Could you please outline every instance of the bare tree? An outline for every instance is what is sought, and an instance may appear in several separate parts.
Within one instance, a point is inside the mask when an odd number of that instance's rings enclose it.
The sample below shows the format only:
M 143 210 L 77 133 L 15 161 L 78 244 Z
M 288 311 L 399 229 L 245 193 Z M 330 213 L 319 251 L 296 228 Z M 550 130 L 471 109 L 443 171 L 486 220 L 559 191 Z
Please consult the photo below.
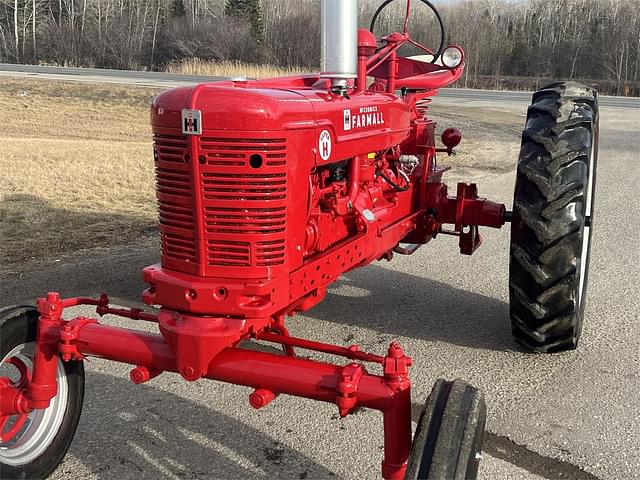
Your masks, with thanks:
M 16 61 L 19 62 L 19 45 L 20 45 L 18 21 L 18 10 L 19 6 L 18 4 L 18 0 L 14 0 L 14 33 L 15 49 L 15 53 Z

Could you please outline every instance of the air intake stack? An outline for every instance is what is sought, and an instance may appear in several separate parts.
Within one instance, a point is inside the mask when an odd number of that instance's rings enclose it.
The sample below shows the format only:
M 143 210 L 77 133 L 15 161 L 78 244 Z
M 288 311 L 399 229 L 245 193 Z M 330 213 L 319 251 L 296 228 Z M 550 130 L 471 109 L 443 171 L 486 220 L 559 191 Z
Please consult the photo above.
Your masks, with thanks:
M 322 0 L 321 7 L 321 57 L 322 78 L 331 79 L 332 90 L 345 90 L 349 79 L 357 79 L 358 0 Z

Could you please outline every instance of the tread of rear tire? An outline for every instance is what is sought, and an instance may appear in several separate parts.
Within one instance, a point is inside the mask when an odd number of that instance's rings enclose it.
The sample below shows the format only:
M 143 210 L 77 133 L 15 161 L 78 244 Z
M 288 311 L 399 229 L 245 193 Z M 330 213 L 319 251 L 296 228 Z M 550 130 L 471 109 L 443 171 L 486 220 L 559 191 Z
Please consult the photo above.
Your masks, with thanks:
M 512 329 L 517 341 L 530 349 L 549 353 L 575 348 L 580 334 L 580 311 L 575 292 L 577 288 L 576 262 L 582 250 L 583 218 L 579 213 L 583 211 L 589 174 L 589 161 L 594 135 L 594 123 L 597 116 L 597 94 L 592 89 L 573 82 L 557 82 L 535 93 L 529 111 L 517 170 L 518 180 L 514 202 L 510 272 L 510 294 Z

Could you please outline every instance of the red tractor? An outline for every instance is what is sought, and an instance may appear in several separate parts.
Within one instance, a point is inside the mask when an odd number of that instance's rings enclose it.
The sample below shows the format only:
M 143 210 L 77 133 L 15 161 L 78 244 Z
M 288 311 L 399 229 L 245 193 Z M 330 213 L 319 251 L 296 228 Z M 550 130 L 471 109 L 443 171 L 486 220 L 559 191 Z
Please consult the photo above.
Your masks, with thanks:
M 139 385 L 165 372 L 176 372 L 190 382 L 204 378 L 253 387 L 248 403 L 259 410 L 283 393 L 335 404 L 341 417 L 364 407 L 382 411 L 384 424 L 384 479 L 474 478 L 477 474 L 486 414 L 482 393 L 461 381 L 437 380 L 412 437 L 409 369 L 413 361 L 396 342 L 383 354 L 366 353 L 355 345 L 344 347 L 290 336 L 284 320 L 323 301 L 329 285 L 346 272 L 399 253 L 408 255 L 441 234 L 458 236 L 460 253 L 470 255 L 482 244 L 479 226 L 498 228 L 511 221 L 510 297 L 512 326 L 517 342 L 535 351 L 554 352 L 575 348 L 580 335 L 585 304 L 598 138 L 597 93 L 576 83 L 554 83 L 534 94 L 522 139 L 513 209 L 480 197 L 475 184 L 460 183 L 452 193 L 442 181 L 443 169 L 436 160 L 438 153 L 451 154 L 462 137 L 456 129 L 444 130 L 441 149 L 436 145 L 435 122 L 428 117 L 428 105 L 438 89 L 454 83 L 464 71 L 464 53 L 460 47 L 439 45 L 434 51 L 413 40 L 407 30 L 411 1 L 402 31 L 377 40 L 372 32 L 378 15 L 392 0 L 382 3 L 370 30 L 357 29 L 357 0 L 322 0 L 323 73 L 267 80 L 235 79 L 170 90 L 154 99 L 151 114 L 162 248 L 162 263 L 144 269 L 144 301 L 155 311 L 110 307 L 108 297 L 63 299 L 55 292 L 37 300 L 37 307 L 10 307 L 0 312 L 0 473 L 2 478 L 45 478 L 60 464 L 71 442 L 80 416 L 84 389 L 83 358 L 95 356 L 132 365 L 130 380 Z M 109 314 L 157 324 L 158 334 L 107 326 L 90 317 L 63 318 L 66 308 L 93 304 L 100 316 Z M 298 348 L 348 358 L 346 364 L 330 364 L 295 356 Z M 400 57 L 398 50 L 407 43 L 424 50 L 431 60 Z M 283 355 L 250 349 L 250 341 L 270 342 L 282 347 Z

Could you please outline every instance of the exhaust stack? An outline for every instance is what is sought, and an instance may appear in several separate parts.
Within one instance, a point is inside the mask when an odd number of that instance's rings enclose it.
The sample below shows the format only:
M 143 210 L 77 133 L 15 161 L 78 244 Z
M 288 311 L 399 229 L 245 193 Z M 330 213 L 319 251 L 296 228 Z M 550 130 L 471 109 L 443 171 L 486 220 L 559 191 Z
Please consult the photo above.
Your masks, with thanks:
M 349 79 L 357 79 L 358 4 L 358 0 L 322 0 L 321 7 L 321 60 L 322 78 L 330 78 L 333 90 L 345 90 Z

